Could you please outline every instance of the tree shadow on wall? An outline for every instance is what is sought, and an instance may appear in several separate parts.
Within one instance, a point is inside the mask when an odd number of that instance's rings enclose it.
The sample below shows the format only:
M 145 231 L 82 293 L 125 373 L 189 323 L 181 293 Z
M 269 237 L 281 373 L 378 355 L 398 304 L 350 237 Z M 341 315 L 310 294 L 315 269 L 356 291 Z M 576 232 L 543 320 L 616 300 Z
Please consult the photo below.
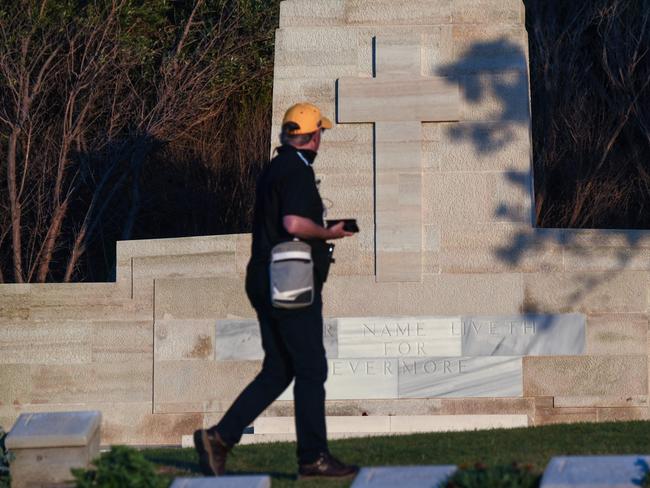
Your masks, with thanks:
M 515 140 L 517 136 L 516 130 L 517 126 L 526 126 L 529 120 L 528 97 L 528 77 L 526 69 L 526 57 L 522 47 L 505 38 L 474 44 L 464 52 L 458 62 L 442 66 L 436 70 L 435 75 L 448 78 L 458 83 L 461 97 L 467 106 L 463 124 L 452 125 L 448 130 L 451 141 L 473 140 L 476 153 L 484 155 L 502 150 Z M 491 122 L 496 128 L 487 127 L 486 121 Z M 490 104 L 484 107 L 486 101 Z
M 600 285 L 626 270 L 633 269 L 643 241 L 649 242 L 650 233 L 644 231 L 611 229 L 591 230 L 587 233 L 571 229 L 537 228 L 531 155 L 517 151 L 516 144 L 524 138 L 528 147 L 530 122 L 528 66 L 526 54 L 522 45 L 504 37 L 492 41 L 475 43 L 465 50 L 458 61 L 438 68 L 432 75 L 446 77 L 458 83 L 463 109 L 460 124 L 450 124 L 445 137 L 453 143 L 471 142 L 475 157 L 486 162 L 486 170 L 495 169 L 492 158 L 510 158 L 510 164 L 502 166 L 506 183 L 505 194 L 516 195 L 515 199 L 501 198 L 492 211 L 493 219 L 488 223 L 503 226 L 509 237 L 505 244 L 495 245 L 492 249 L 494 257 L 508 268 L 522 269 L 529 265 L 529 259 L 554 249 L 557 262 L 546 268 L 542 265 L 533 271 L 586 272 L 576 274 L 576 288 L 566 296 L 567 304 L 579 303 Z M 526 299 L 523 312 L 539 312 L 538 305 Z M 598 248 L 609 247 L 602 259 L 610 260 L 604 263 L 598 261 Z M 527 201 L 520 195 L 530 195 L 530 205 L 521 202 Z M 607 271 L 607 273 L 585 273 L 589 271 Z M 588 262 L 595 262 L 590 270 Z

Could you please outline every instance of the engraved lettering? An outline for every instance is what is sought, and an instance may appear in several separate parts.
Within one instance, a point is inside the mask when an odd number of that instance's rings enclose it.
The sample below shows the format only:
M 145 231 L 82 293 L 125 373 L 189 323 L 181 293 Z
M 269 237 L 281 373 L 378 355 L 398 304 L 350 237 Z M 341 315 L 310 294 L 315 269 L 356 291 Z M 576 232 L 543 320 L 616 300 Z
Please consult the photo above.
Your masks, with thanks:
M 367 324 L 363 324 L 363 336 L 367 336 L 366 332 L 370 332 L 371 335 L 376 336 L 376 333 L 374 325 L 373 326 L 371 329 Z
M 409 336 L 410 336 L 410 324 L 406 323 L 405 327 L 401 326 L 398 322 L 398 324 L 396 324 L 396 335 Z
M 334 327 L 330 324 L 327 324 L 325 330 L 325 336 L 332 337 L 334 337 L 333 328 Z
M 426 356 L 426 354 L 424 348 L 424 343 L 418 342 L 418 356 Z
M 355 374 L 358 368 L 359 364 L 358 362 L 354 363 L 351 361 L 349 362 L 350 368 L 353 374 Z
M 447 360 L 444 360 L 444 373 L 451 373 L 451 361 Z
M 459 360 L 458 363 L 459 374 L 463 374 L 467 372 L 464 368 L 466 366 L 464 360 Z
M 487 335 L 491 336 L 522 335 L 536 335 L 537 329 L 535 321 L 523 320 L 525 321 L 509 320 L 492 320 L 482 322 L 479 320 L 468 319 L 461 321 L 460 326 L 453 322 L 451 324 L 451 335 L 456 336 L 463 336 L 472 335 L 483 336 Z
M 336 369 L 340 367 L 339 361 L 333 361 L 332 365 L 333 367 L 333 375 L 337 375 L 341 374 L 340 371 L 336 371 L 338 370 Z
M 366 364 L 366 374 L 371 375 L 375 375 L 374 366 L 375 366 L 373 362 L 371 361 L 367 361 Z
M 445 359 L 435 359 L 431 358 L 424 360 L 408 360 L 399 359 L 398 362 L 399 373 L 403 375 L 435 375 L 439 376 L 446 375 L 457 375 L 469 373 L 468 368 L 467 360 Z M 384 375 L 392 374 L 392 368 L 389 361 L 384 361 Z
M 416 362 L 414 361 L 408 363 L 403 360 L 401 360 L 401 366 L 404 370 L 405 374 L 417 374 Z M 409 367 L 409 363 L 410 365 L 412 367 Z
M 460 330 L 456 331 L 456 327 L 457 323 L 456 322 L 452 322 L 451 325 L 451 331 L 452 335 L 462 335 L 463 323 L 459 324 L 460 326 Z
M 431 360 L 424 362 L 424 371 L 427 373 L 431 374 L 436 372 L 437 367 L 435 361 Z M 429 366 L 433 367 L 432 368 L 432 370 L 429 370 Z
M 411 347 L 410 343 L 406 342 L 400 342 L 398 346 L 398 350 L 401 355 L 408 355 L 411 351 Z
M 392 369 L 392 365 L 390 361 L 385 360 L 384 363 L 384 375 L 391 375 L 393 374 Z

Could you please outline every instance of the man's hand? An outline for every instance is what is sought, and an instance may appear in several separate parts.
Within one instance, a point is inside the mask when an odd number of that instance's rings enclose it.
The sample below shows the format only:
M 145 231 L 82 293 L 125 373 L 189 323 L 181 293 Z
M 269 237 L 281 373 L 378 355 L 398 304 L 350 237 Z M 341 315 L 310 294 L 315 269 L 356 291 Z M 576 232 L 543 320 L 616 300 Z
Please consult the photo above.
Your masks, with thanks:
M 336 239 L 352 236 L 354 234 L 343 230 L 344 222 L 341 222 L 330 228 L 325 228 L 315 223 L 311 220 L 307 218 L 295 215 L 288 215 L 283 217 L 283 224 L 288 233 L 299 238 L 306 239 L 319 239 L 323 240 Z
M 330 236 L 328 239 L 339 239 L 345 237 L 349 237 L 354 235 L 354 233 L 346 231 L 344 229 L 345 222 L 342 221 L 328 229 Z

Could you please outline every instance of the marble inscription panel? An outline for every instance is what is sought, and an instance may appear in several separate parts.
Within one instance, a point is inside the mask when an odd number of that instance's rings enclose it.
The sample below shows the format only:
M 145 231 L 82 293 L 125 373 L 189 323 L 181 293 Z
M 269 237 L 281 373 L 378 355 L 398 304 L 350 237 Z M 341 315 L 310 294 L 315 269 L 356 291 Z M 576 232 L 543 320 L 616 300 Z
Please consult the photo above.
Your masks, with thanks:
M 372 359 L 365 358 L 361 359 L 328 359 L 328 377 L 325 384 L 326 398 L 332 400 L 363 399 L 393 399 L 398 398 L 398 360 L 394 358 L 388 358 Z M 278 399 L 282 400 L 293 400 L 293 382 Z
M 398 381 L 398 398 L 464 397 L 523 397 L 523 366 L 521 357 L 449 357 L 447 358 L 432 358 L 400 359 Z
M 461 330 L 462 323 L 460 317 L 406 317 L 402 318 L 337 318 L 338 342 L 338 358 L 378 357 L 455 356 L 461 356 L 461 336 L 452 334 L 454 330 Z
M 230 360 L 262 360 L 265 355 L 262 348 L 258 321 L 251 319 L 229 319 L 225 320 L 218 320 L 216 325 L 215 346 L 215 360 L 221 361 Z M 336 319 L 326 319 L 324 323 L 324 341 L 327 357 L 337 358 L 337 326 Z
M 521 397 L 523 393 L 523 374 L 522 357 L 528 355 L 581 355 L 585 349 L 585 316 L 580 314 L 537 315 L 532 314 L 508 316 L 391 317 L 363 317 L 326 319 L 324 339 L 328 360 L 329 373 L 326 387 L 328 399 L 470 397 Z M 219 320 L 216 326 L 215 360 L 258 360 L 263 358 L 258 326 L 255 320 Z M 292 399 L 292 386 L 280 398 Z
M 585 348 L 585 316 L 581 314 L 559 314 L 557 315 L 533 315 L 478 317 L 462 317 L 462 327 L 453 330 L 454 335 L 462 339 L 462 356 L 526 356 L 549 355 L 583 355 Z
M 325 319 L 324 342 L 328 358 L 426 357 L 481 356 L 582 355 L 585 350 L 585 315 L 579 314 L 540 315 L 420 317 L 354 317 Z M 258 360 L 263 358 L 259 329 L 256 320 L 219 320 L 216 327 L 215 360 Z
M 523 366 L 521 357 L 428 357 L 426 358 L 390 358 L 332 359 L 328 360 L 328 378 L 325 385 L 328 400 L 362 399 L 428 398 L 439 397 L 523 397 Z M 279 399 L 284 400 L 292 399 L 293 383 Z

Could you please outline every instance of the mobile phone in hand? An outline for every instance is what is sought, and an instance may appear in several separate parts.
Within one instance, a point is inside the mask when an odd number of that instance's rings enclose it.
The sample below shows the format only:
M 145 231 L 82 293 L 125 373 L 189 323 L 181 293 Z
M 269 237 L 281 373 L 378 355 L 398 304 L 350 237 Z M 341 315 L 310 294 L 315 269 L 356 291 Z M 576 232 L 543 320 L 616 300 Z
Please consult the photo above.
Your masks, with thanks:
M 330 220 L 326 220 L 326 224 L 327 228 L 331 228 L 341 222 L 344 222 L 343 230 L 347 232 L 358 233 L 360 230 L 357 224 L 356 219 L 332 219 Z

